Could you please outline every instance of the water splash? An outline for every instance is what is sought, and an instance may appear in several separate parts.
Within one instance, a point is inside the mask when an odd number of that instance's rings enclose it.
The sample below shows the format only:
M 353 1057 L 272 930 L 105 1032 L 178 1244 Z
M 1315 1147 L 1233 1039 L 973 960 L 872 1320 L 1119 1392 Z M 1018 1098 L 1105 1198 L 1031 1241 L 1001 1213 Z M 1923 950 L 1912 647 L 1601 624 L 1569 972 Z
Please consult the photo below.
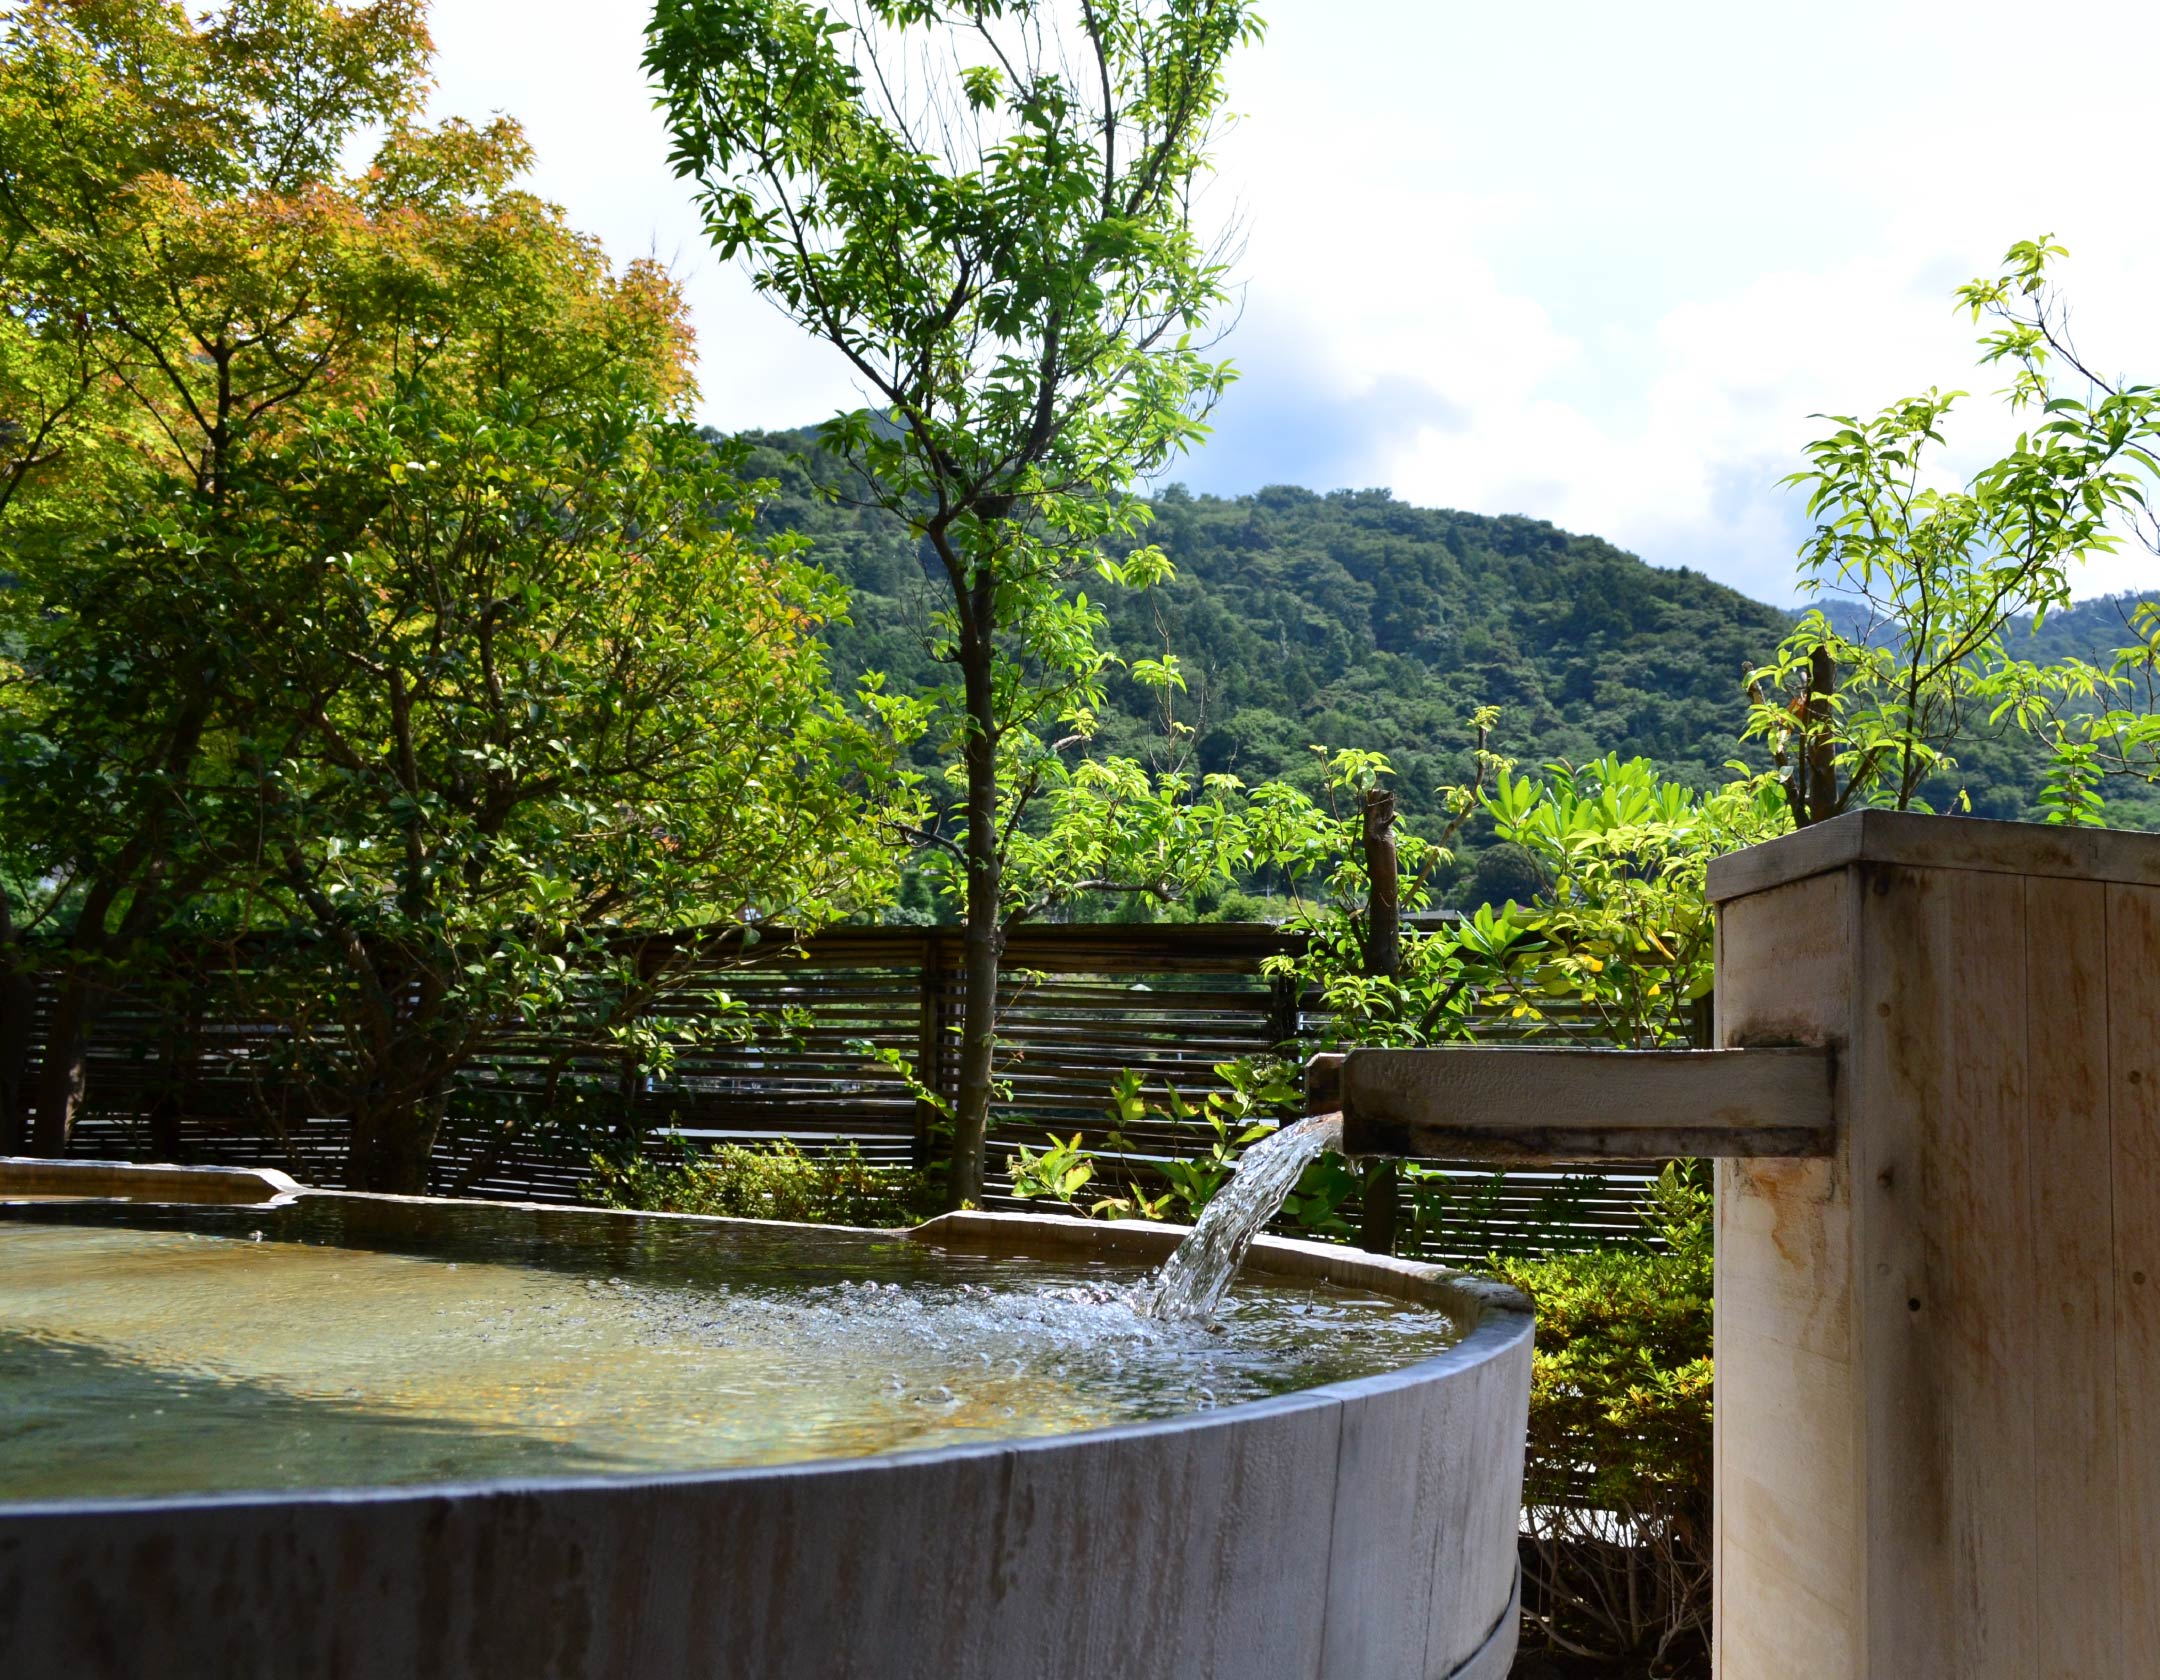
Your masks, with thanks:
M 1106 1255 L 1050 1259 L 969 1254 L 870 1233 L 503 1207 L 310 1198 L 275 1212 L 118 1206 L 17 1209 L 0 1218 L 0 1513 L 10 1501 L 594 1474 L 666 1473 L 816 1460 L 1038 1436 L 1190 1414 L 1399 1368 L 1439 1352 L 1460 1334 L 1445 1314 L 1312 1279 L 1250 1279 L 1225 1320 L 1143 1318 L 1130 1300 L 1147 1273 Z
M 1243 1154 L 1232 1180 L 1209 1201 L 1191 1232 L 1155 1274 L 1133 1294 L 1135 1307 L 1146 1316 L 1161 1319 L 1210 1318 L 1220 1306 L 1252 1242 L 1299 1181 L 1306 1166 L 1326 1150 L 1341 1145 L 1342 1115 L 1328 1112 L 1282 1128 Z

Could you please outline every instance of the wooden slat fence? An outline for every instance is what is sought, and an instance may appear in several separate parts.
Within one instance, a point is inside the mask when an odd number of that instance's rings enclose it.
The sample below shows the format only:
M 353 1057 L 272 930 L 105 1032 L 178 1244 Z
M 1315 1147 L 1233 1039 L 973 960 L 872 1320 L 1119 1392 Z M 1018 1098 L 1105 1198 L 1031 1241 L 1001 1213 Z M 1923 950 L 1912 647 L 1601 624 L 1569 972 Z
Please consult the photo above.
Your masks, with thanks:
M 810 1151 L 853 1143 L 870 1160 L 896 1165 L 926 1158 L 935 1113 L 863 1047 L 898 1049 L 914 1060 L 924 1084 L 955 1093 L 961 941 L 953 928 L 839 928 L 709 977 L 758 1012 L 794 1019 L 794 1031 L 681 1052 L 665 1078 L 635 1078 L 606 1056 L 572 1056 L 542 1040 L 516 1045 L 461 1080 L 432 1178 L 437 1192 L 561 1202 L 578 1199 L 596 1143 L 666 1157 L 683 1147 L 787 1139 Z M 1297 937 L 1271 925 L 1023 926 L 1008 941 L 999 1020 L 1008 1093 L 991 1143 L 991 1203 L 1010 1206 L 1003 1166 L 1014 1143 L 1038 1146 L 1051 1130 L 1100 1148 L 1111 1126 L 1104 1108 L 1117 1075 L 1138 1068 L 1158 1105 L 1166 1083 L 1195 1099 L 1221 1087 L 1215 1063 L 1290 1047 L 1319 1024 L 1318 999 L 1260 971 Z M 93 1025 L 86 1102 L 71 1144 L 73 1154 L 279 1165 L 305 1182 L 337 1184 L 343 1175 L 345 1122 L 308 1112 L 263 1072 L 276 1046 L 268 1022 L 213 1018 L 184 1021 L 120 996 L 108 1001 Z M 1441 1163 L 1453 1196 L 1426 1250 L 1437 1258 L 1475 1260 L 1499 1246 L 1591 1246 L 1634 1238 L 1642 1173 L 1493 1170 Z M 1124 1128 L 1134 1169 L 1201 1145 L 1201 1135 L 1155 1118 Z M 606 1124 L 561 1122 L 562 1093 L 580 1091 Z M 706 1010 L 702 996 L 678 990 L 661 1013 Z M 30 1042 L 41 1043 L 48 992 L 41 987 Z M 1496 1017 L 1490 1036 L 1520 1036 Z

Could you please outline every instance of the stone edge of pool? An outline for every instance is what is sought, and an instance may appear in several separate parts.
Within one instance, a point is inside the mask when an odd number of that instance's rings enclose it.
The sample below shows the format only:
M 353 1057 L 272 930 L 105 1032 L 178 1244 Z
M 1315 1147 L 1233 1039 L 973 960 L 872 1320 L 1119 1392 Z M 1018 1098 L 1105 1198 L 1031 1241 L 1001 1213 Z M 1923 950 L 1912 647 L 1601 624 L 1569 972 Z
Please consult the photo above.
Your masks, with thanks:
M 1208 1412 L 1056 1436 L 804 1464 L 663 1475 L 0 1505 L 0 1672 L 421 1676 L 754 1676 L 761 1680 L 1024 1680 L 1063 1674 L 1301 1680 L 1498 1680 L 1516 1647 L 1516 1535 L 1530 1366 L 1530 1304 L 1509 1287 L 1429 1265 L 1294 1239 L 1262 1237 L 1246 1263 L 1259 1273 L 1322 1279 L 1450 1310 L 1470 1328 L 1444 1353 L 1397 1370 Z M 979 1254 L 1161 1259 L 1184 1230 L 1047 1215 L 964 1212 L 884 1235 Z M 313 1192 L 270 1170 L 0 1160 L 0 1205 L 36 1169 L 87 1169 L 65 1180 L 99 1198 L 271 1206 Z M 478 1205 L 672 1220 L 689 1217 L 490 1202 Z
M 268 1168 L 141 1163 L 0 1155 L 0 1207 L 17 1200 L 131 1201 L 154 1204 L 270 1207 L 285 1205 L 310 1190 L 283 1172 Z

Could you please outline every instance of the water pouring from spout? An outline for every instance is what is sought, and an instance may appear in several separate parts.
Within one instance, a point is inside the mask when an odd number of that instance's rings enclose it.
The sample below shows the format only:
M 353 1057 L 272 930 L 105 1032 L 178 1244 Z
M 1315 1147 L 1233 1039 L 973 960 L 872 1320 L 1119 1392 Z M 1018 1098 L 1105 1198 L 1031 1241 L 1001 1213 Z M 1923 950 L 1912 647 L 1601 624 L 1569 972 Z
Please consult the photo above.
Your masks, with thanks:
M 1207 1204 L 1191 1232 L 1156 1273 L 1133 1293 L 1134 1305 L 1146 1316 L 1162 1319 L 1208 1318 L 1219 1308 L 1252 1242 L 1300 1180 L 1306 1166 L 1326 1150 L 1341 1145 L 1342 1114 L 1328 1112 L 1283 1127 L 1243 1154 L 1234 1177 Z

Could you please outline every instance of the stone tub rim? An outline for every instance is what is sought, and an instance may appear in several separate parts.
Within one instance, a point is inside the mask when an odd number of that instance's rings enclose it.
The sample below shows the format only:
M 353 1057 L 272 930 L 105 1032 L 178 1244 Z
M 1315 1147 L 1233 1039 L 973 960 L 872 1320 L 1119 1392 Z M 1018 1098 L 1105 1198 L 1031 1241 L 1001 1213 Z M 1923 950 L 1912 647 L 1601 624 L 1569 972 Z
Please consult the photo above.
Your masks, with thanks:
M 691 1671 L 794 1680 L 990 1680 L 1117 1673 L 1131 1680 L 1505 1680 L 1519 1639 L 1521 1587 L 1516 1548 L 1532 1317 L 1515 1291 L 1441 1268 L 1292 1239 L 1262 1238 L 1252 1257 L 1258 1272 L 1327 1277 L 1451 1310 L 1466 1333 L 1442 1352 L 1374 1375 L 1203 1411 L 1085 1430 L 772 1465 L 0 1503 L 0 1667 L 197 1680 L 339 1671 L 356 1680 L 462 1675 L 471 1680 L 669 1680 Z M 1042 1215 L 961 1214 L 911 1229 L 810 1228 L 1000 1252 L 1097 1250 L 1141 1260 L 1166 1251 L 1183 1233 Z M 572 1215 L 779 1224 L 466 1198 L 467 1205 Z

